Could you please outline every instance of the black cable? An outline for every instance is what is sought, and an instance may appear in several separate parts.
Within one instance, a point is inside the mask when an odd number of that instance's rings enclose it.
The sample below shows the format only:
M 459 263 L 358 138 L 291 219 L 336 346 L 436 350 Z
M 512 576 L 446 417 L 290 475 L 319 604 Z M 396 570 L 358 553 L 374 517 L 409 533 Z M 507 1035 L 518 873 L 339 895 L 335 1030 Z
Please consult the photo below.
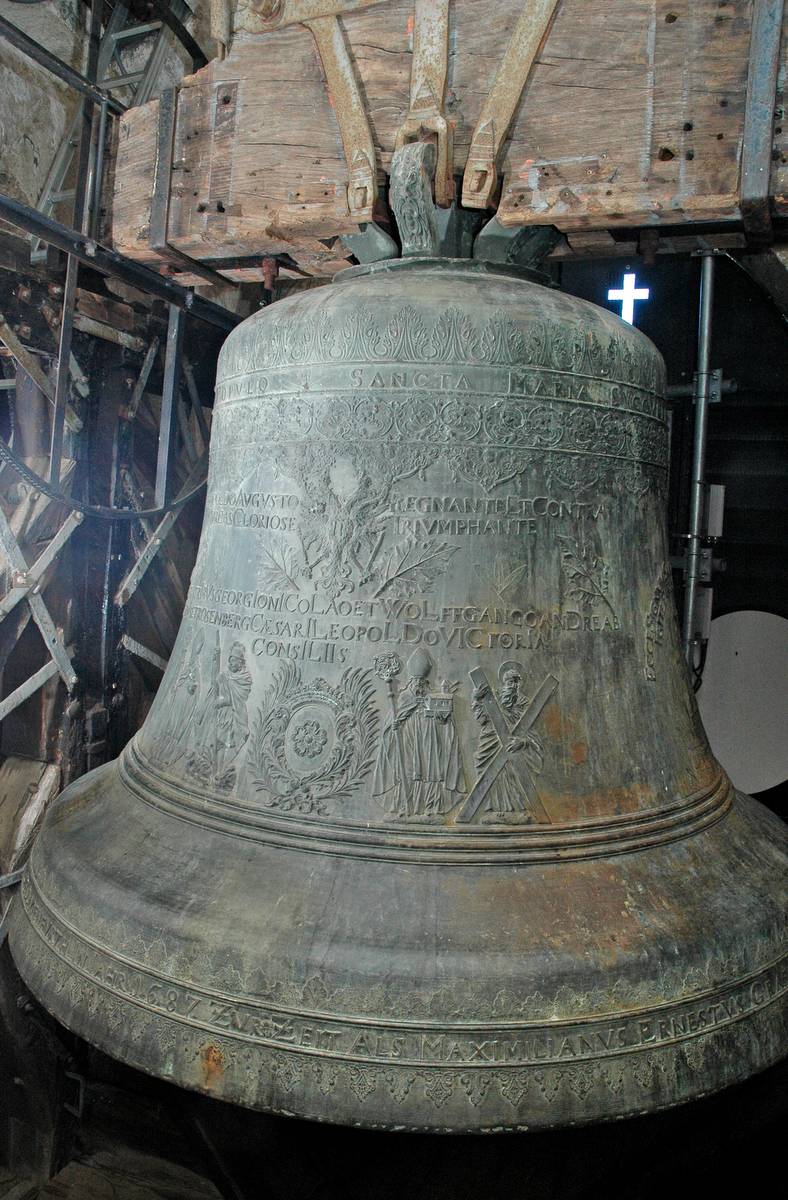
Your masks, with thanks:
M 693 690 L 696 694 L 702 685 L 708 646 L 708 642 L 702 641 L 700 648 L 700 660 L 696 667 L 693 662 L 692 672 L 693 670 Z
M 178 498 L 167 505 L 158 508 L 138 510 L 132 509 L 118 509 L 107 506 L 95 505 L 82 503 L 51 485 L 24 463 L 14 452 L 4 439 L 0 436 L 0 460 L 4 461 L 19 475 L 34 488 L 50 498 L 86 515 L 106 520 L 134 521 L 141 519 L 161 517 L 184 506 L 205 487 L 207 479 L 202 480 L 184 496 Z

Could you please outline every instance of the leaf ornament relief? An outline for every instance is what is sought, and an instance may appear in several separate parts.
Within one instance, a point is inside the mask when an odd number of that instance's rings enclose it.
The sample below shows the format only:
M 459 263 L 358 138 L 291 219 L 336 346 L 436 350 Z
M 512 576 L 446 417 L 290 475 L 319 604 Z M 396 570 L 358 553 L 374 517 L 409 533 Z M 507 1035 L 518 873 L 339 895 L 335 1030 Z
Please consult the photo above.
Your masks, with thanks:
M 507 480 L 542 466 L 548 479 L 575 492 L 602 487 L 638 496 L 665 487 L 667 456 L 664 404 L 658 394 L 663 382 L 659 361 L 647 347 L 632 347 L 626 339 L 539 318 L 522 327 L 499 308 L 482 318 L 453 304 L 436 313 L 406 303 L 384 316 L 357 304 L 331 317 L 322 309 L 310 316 L 272 317 L 267 340 L 250 345 L 246 360 L 236 347 L 223 365 L 226 373 L 217 390 L 217 429 L 223 440 L 240 448 L 227 468 L 234 478 L 242 478 L 273 448 L 320 440 L 328 453 L 357 443 L 373 454 L 388 437 L 392 454 L 429 448 L 445 460 L 453 476 L 492 491 Z M 473 381 L 462 377 L 463 392 L 449 396 L 430 382 L 411 390 L 400 384 L 390 392 L 374 379 L 386 364 L 397 364 L 397 379 L 406 380 L 405 364 L 452 368 L 505 368 L 510 374 L 496 376 L 495 389 L 487 396 L 473 395 Z M 316 367 L 345 363 L 370 364 L 370 387 L 359 392 L 357 383 L 310 391 L 308 369 L 298 391 L 277 395 L 271 388 L 269 372 L 284 367 Z M 257 387 L 249 366 L 266 373 Z M 496 455 L 503 469 L 489 470 Z M 413 373 L 422 382 L 423 370 Z

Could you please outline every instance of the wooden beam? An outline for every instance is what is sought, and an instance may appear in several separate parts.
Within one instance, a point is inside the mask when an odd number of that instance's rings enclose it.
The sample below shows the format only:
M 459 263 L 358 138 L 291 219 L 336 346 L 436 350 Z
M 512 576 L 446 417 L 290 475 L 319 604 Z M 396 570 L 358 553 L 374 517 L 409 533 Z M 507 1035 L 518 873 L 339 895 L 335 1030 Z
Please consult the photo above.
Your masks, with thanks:
M 2 313 L 0 313 L 0 340 L 7 348 L 19 367 L 24 370 L 51 404 L 55 406 L 55 389 L 35 358 L 21 342 L 9 325 Z M 65 409 L 65 422 L 75 434 L 81 431 L 83 423 L 69 403 Z

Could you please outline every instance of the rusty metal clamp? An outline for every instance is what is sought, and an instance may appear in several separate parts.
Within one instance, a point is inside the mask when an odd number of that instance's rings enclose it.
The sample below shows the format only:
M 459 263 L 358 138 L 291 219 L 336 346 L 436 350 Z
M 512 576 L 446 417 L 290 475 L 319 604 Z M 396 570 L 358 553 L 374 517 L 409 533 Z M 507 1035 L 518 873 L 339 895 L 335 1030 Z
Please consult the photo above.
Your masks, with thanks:
M 448 207 L 455 198 L 453 171 L 453 127 L 446 119 L 444 109 L 448 61 L 448 20 L 449 0 L 415 0 L 414 30 L 409 111 L 396 136 L 395 150 L 401 149 L 404 145 L 421 139 L 425 133 L 434 134 L 437 140 L 437 160 L 435 174 L 435 200 L 440 207 Z
M 372 221 L 377 192 L 377 178 L 375 145 L 366 111 L 342 29 L 336 16 L 330 15 L 303 22 L 312 32 L 323 67 L 339 129 L 348 169 L 347 203 L 351 219 L 360 223 Z
M 534 60 L 557 6 L 559 0 L 526 0 L 474 130 L 464 173 L 462 195 L 462 205 L 473 208 L 487 208 L 497 182 L 497 160 Z

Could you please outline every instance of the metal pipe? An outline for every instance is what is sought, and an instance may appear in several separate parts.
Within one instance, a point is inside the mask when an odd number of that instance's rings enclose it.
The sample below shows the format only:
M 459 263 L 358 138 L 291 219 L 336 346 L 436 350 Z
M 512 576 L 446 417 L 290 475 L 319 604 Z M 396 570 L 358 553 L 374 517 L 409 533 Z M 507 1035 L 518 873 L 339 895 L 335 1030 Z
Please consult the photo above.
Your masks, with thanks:
M 5 221 L 76 257 L 82 262 L 104 273 L 124 280 L 133 286 L 190 312 L 192 316 L 228 332 L 240 322 L 240 317 L 143 265 L 128 258 L 83 234 L 78 233 L 32 208 L 0 193 L 0 218 Z
M 126 106 L 113 97 L 108 95 L 84 76 L 59 58 L 34 41 L 4 17 L 0 16 L 0 35 L 22 52 L 70 86 L 100 105 L 105 99 L 109 107 L 115 113 L 126 112 Z
M 695 638 L 693 627 L 698 585 L 704 505 L 704 480 L 707 434 L 710 372 L 709 368 L 712 331 L 712 314 L 714 279 L 714 251 L 704 251 L 702 255 L 699 303 L 698 352 L 695 391 L 695 422 L 694 426 L 690 502 L 690 528 L 687 537 L 686 570 L 682 643 L 685 660 L 692 671 L 694 665 Z

